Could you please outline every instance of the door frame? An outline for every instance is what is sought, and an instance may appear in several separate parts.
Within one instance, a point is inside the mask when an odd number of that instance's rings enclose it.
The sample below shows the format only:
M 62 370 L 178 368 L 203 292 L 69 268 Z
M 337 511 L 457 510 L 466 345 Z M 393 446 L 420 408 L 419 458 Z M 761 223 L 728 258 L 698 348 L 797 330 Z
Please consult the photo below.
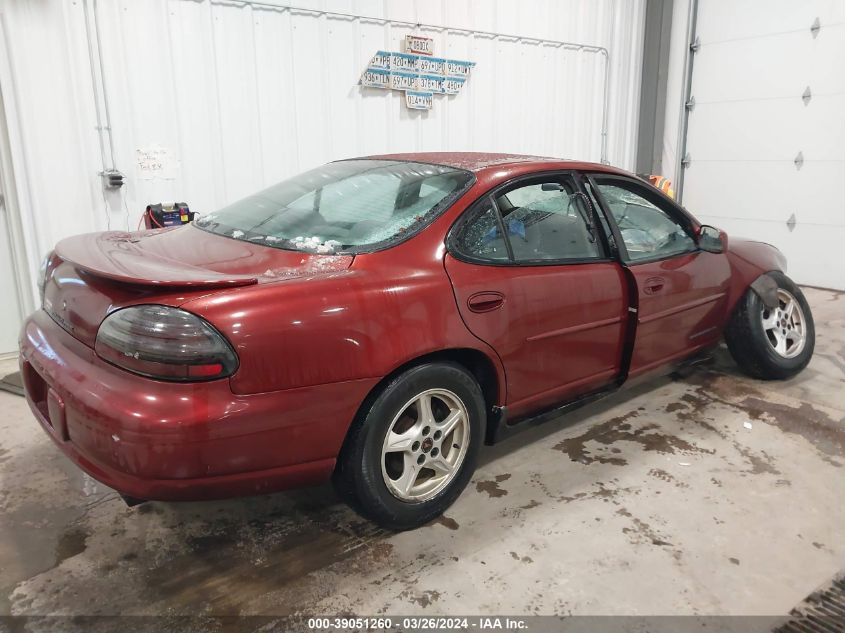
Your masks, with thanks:
M 640 308 L 640 286 L 633 269 L 641 265 L 648 265 L 691 255 L 700 256 L 707 254 L 699 245 L 698 229 L 701 225 L 695 217 L 666 194 L 635 177 L 589 172 L 585 176 L 591 187 L 593 196 L 607 221 L 618 247 L 617 252 L 618 260 L 628 280 L 631 299 L 630 312 L 632 317 L 629 322 L 630 332 L 629 347 L 626 351 L 625 368 L 625 381 L 629 376 L 641 324 L 648 322 L 648 317 L 641 323 Z M 629 256 L 617 222 L 606 200 L 599 189 L 596 180 L 627 182 L 633 184 L 634 188 L 642 191 L 646 200 L 664 203 L 660 206 L 653 202 L 660 210 L 666 212 L 670 218 L 677 222 L 693 241 L 694 248 L 678 253 L 645 258 L 632 261 Z M 677 361 L 677 357 L 670 357 L 652 367 L 634 369 L 633 375 L 634 379 L 641 379 L 660 367 L 670 365 Z M 710 344 L 706 344 L 688 351 L 690 356 Z M 688 309 L 697 306 L 689 304 Z
M 617 246 L 620 262 L 624 267 L 658 261 L 701 250 L 698 244 L 697 229 L 700 225 L 696 218 L 663 192 L 653 187 L 649 184 L 635 177 L 599 172 L 584 172 L 583 175 L 589 183 L 599 206 L 607 221 Z M 608 204 L 597 185 L 596 180 L 613 180 L 630 183 L 645 192 L 646 201 L 651 196 L 667 206 L 671 218 L 679 223 L 693 241 L 696 248 L 690 251 L 632 261 L 630 259 L 615 218 Z
M 601 214 L 613 239 L 614 255 L 623 272 L 628 285 L 629 301 L 629 317 L 619 382 L 620 386 L 628 382 L 630 375 L 639 334 L 640 318 L 640 287 L 633 269 L 639 265 L 645 265 L 695 253 L 701 253 L 702 249 L 698 246 L 697 229 L 700 225 L 696 218 L 663 192 L 634 176 L 628 176 L 603 172 L 585 171 L 581 173 L 583 179 L 582 186 L 586 190 L 584 183 L 589 184 L 588 198 L 598 207 L 596 212 Z M 666 210 L 672 219 L 678 222 L 693 240 L 696 248 L 684 252 L 632 261 L 629 256 L 623 237 L 609 205 L 598 187 L 596 179 L 632 183 L 635 189 L 643 190 L 647 201 L 650 196 L 663 204 L 657 208 L 668 207 Z M 634 379 L 644 374 L 635 370 Z
M 586 174 L 574 169 L 556 169 L 518 175 L 479 194 L 454 221 L 447 232 L 445 241 L 446 251 L 454 258 L 464 262 L 488 266 L 519 266 L 523 267 L 540 266 L 558 266 L 562 265 L 618 261 L 614 255 L 599 215 L 601 211 L 589 202 L 590 198 L 581 181 Z M 594 223 L 600 239 L 598 243 L 602 257 L 595 258 L 548 260 L 539 260 L 519 262 L 510 259 L 505 261 L 478 259 L 465 255 L 456 245 L 457 237 L 463 227 L 477 216 L 484 202 L 491 198 L 498 218 L 502 217 L 495 198 L 499 192 L 513 188 L 521 183 L 548 178 L 571 178 L 579 193 L 584 195 Z
M 597 264 L 611 264 L 621 271 L 623 280 L 619 290 L 628 290 L 628 305 L 637 298 L 631 295 L 629 278 L 630 274 L 618 255 L 611 247 L 610 237 L 602 220 L 602 212 L 597 203 L 593 203 L 583 184 L 584 173 L 576 169 L 552 169 L 518 175 L 494 186 L 476 196 L 452 223 L 445 237 L 446 255 L 459 262 L 475 266 L 504 269 L 509 268 L 524 269 L 552 267 L 573 267 Z M 507 233 L 502 225 L 501 209 L 495 198 L 502 192 L 530 184 L 536 184 L 546 180 L 558 180 L 569 179 L 576 189 L 575 194 L 582 196 L 596 232 L 596 239 L 599 255 L 595 257 L 552 259 L 546 260 L 515 260 L 508 245 L 508 260 L 496 260 L 473 257 L 461 250 L 457 243 L 458 238 L 466 225 L 479 217 L 488 201 L 496 214 L 500 229 L 507 240 Z M 603 393 L 616 389 L 625 382 L 633 343 L 631 336 L 631 324 L 635 320 L 629 310 L 621 317 L 622 331 L 622 348 L 618 358 L 619 370 L 599 387 L 572 397 L 561 398 L 556 404 L 538 410 L 555 409 L 594 397 L 598 393 Z M 503 417 L 508 409 L 525 403 L 528 398 L 521 398 L 513 402 L 508 389 L 505 406 L 497 410 Z M 454 282 L 450 276 L 456 301 L 460 304 Z M 498 437 L 500 430 L 493 430 L 491 437 Z M 493 422 L 494 429 L 498 429 L 498 422 Z M 572 386 L 571 382 L 560 387 Z M 500 357 L 503 367 L 506 362 Z M 505 365 L 506 376 L 508 369 Z

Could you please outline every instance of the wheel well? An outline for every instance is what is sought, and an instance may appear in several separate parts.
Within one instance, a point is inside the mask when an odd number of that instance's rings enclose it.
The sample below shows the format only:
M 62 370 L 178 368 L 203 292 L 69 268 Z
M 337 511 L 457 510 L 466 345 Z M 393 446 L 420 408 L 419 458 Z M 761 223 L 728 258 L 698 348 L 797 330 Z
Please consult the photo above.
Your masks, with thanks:
M 398 375 L 411 368 L 425 363 L 438 362 L 454 362 L 461 365 L 471 373 L 478 382 L 484 396 L 486 410 L 488 411 L 497 403 L 499 395 L 499 388 L 496 369 L 489 357 L 482 352 L 471 348 L 455 348 L 430 353 L 420 356 L 405 363 L 395 369 L 386 376 L 372 389 L 371 393 L 376 394 L 382 386 Z
M 478 382 L 485 400 L 485 410 L 488 414 L 493 406 L 497 404 L 500 392 L 496 369 L 491 359 L 482 352 L 469 348 L 454 348 L 434 352 L 420 356 L 409 361 L 396 368 L 379 381 L 369 392 L 358 409 L 351 423 L 341 451 L 345 449 L 350 432 L 361 419 L 362 415 L 390 381 L 403 372 L 413 367 L 430 362 L 453 362 L 462 366 L 473 375 Z

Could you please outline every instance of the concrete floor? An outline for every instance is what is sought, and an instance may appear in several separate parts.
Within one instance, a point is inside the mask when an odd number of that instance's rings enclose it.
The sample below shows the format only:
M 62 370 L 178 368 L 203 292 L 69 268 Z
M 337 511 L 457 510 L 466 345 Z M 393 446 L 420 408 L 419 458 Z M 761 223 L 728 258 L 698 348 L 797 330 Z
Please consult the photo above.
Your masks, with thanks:
M 430 614 L 783 614 L 845 564 L 845 294 L 807 289 L 818 327 L 816 354 L 809 368 L 789 383 L 763 383 L 743 378 L 723 351 L 712 365 L 682 380 L 662 379 L 594 405 L 485 450 L 474 480 L 447 515 L 423 529 L 390 535 L 362 520 L 338 502 L 329 487 L 226 502 L 183 504 L 152 503 L 130 509 L 110 490 L 83 475 L 62 456 L 34 422 L 23 399 L 0 392 L 0 614 L 286 614 L 291 613 Z

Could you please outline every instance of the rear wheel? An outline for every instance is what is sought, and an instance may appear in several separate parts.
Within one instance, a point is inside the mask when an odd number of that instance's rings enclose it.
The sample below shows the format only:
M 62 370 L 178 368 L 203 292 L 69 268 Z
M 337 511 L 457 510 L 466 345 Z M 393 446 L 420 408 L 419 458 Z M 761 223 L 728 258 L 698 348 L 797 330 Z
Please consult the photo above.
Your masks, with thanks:
M 815 338 L 814 324 L 809 306 L 800 288 L 785 275 L 778 272 L 768 273 L 777 283 L 777 306 L 767 306 L 754 290 L 749 289 L 739 303 L 726 330 L 725 336 L 730 353 L 741 368 L 753 377 L 765 379 L 786 379 L 800 372 L 809 362 L 813 354 Z
M 367 404 L 352 428 L 339 458 L 334 480 L 337 491 L 358 512 L 386 528 L 407 529 L 419 526 L 438 516 L 453 503 L 473 475 L 484 431 L 484 400 L 478 382 L 462 367 L 453 363 L 430 363 L 411 368 L 393 379 Z

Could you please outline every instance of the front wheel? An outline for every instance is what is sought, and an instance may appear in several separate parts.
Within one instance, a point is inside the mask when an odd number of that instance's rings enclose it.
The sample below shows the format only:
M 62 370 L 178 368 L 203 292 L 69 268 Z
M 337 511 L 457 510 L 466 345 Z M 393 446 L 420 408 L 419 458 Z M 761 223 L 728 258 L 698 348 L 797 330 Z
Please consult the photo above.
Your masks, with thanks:
M 756 378 L 769 380 L 790 378 L 805 368 L 812 357 L 815 340 L 814 324 L 809 305 L 799 287 L 785 275 L 779 272 L 772 272 L 768 275 L 777 283 L 777 306 L 767 306 L 754 290 L 748 289 L 736 308 L 725 332 L 725 336 L 729 351 L 736 362 L 745 372 Z
M 384 527 L 401 530 L 420 526 L 437 517 L 451 505 L 467 484 L 474 471 L 484 432 L 484 399 L 477 381 L 462 366 L 452 363 L 429 363 L 409 369 L 393 379 L 367 404 L 352 427 L 342 450 L 334 476 L 335 487 L 343 498 L 360 513 Z

